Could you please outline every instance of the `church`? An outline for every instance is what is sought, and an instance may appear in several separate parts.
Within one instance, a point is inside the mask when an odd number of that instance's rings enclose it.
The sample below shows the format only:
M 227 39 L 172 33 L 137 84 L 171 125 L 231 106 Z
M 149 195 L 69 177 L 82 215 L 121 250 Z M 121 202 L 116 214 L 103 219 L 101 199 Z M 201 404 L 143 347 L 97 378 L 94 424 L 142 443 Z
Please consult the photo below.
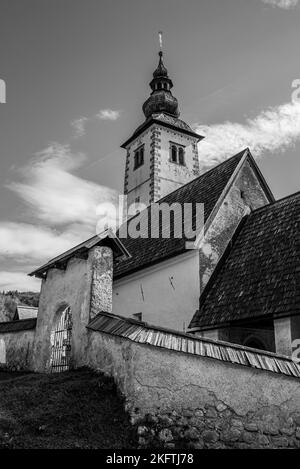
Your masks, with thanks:
M 125 161 L 124 190 L 128 203 L 147 207 L 123 223 L 127 224 L 136 218 L 141 225 L 143 216 L 148 215 L 153 204 L 158 208 L 163 204 L 203 204 L 203 227 L 195 236 L 191 247 L 191 241 L 171 234 L 167 237 L 162 236 L 163 222 L 159 219 L 160 236 L 123 237 L 109 229 L 51 260 L 30 274 L 42 279 L 38 317 L 27 327 L 35 330 L 32 340 L 32 358 L 35 370 L 64 371 L 72 364 L 80 366 L 90 345 L 87 329 L 95 326 L 100 313 L 116 321 L 124 319 L 134 327 L 154 327 L 163 334 L 168 332 L 187 337 L 206 339 L 214 343 L 236 344 L 245 348 L 273 352 L 281 356 L 291 357 L 294 339 L 300 339 L 300 192 L 276 201 L 249 149 L 242 149 L 239 153 L 200 175 L 201 141 L 206 136 L 198 135 L 180 116 L 178 101 L 172 93 L 173 83 L 164 64 L 163 54 L 160 50 L 158 65 L 150 82 L 151 94 L 143 105 L 145 120 L 122 145 Z

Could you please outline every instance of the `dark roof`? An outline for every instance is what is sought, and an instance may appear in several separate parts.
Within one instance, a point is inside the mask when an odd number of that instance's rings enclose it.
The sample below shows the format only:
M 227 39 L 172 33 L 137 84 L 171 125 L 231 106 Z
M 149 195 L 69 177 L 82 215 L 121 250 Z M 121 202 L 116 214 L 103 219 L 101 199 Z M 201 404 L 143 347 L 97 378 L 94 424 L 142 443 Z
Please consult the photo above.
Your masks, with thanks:
M 192 128 L 186 123 L 182 120 L 165 113 L 159 113 L 155 114 L 152 114 L 152 116 L 144 121 L 135 131 L 129 139 L 121 145 L 121 148 L 126 148 L 128 144 L 132 142 L 138 136 L 154 123 L 159 124 L 171 129 L 179 130 L 183 133 L 195 137 L 199 140 L 203 139 L 204 137 L 194 132 Z
M 98 234 L 69 250 L 54 258 L 45 264 L 29 274 L 29 276 L 34 276 L 39 278 L 43 278 L 45 274 L 49 269 L 59 267 L 61 268 L 65 266 L 68 261 L 73 257 L 78 256 L 83 256 L 83 258 L 86 258 L 90 249 L 98 245 L 110 246 L 113 251 L 116 258 L 125 257 L 130 257 L 130 255 L 122 243 L 112 231 L 109 229 L 102 233 Z
M 123 338 L 140 344 L 144 344 L 174 351 L 213 359 L 272 372 L 285 374 L 294 377 L 300 377 L 300 366 L 287 357 L 264 351 L 220 341 L 209 339 L 196 337 L 191 334 L 187 334 L 151 325 L 131 319 L 107 313 L 101 312 L 88 324 L 87 328 L 94 331 L 105 333 Z
M 190 328 L 213 326 L 223 323 L 269 315 L 290 315 L 300 313 L 300 192 L 257 210 L 248 216 L 229 253 L 223 260 L 204 291 L 200 300 L 200 309 L 191 321 Z
M 203 203 L 204 205 L 204 222 L 206 222 L 242 158 L 248 154 L 248 149 L 243 151 L 224 162 L 159 200 L 158 204 L 165 202 L 169 204 L 176 203 Z M 121 238 L 124 245 L 131 255 L 131 258 L 124 261 L 120 261 L 114 268 L 114 275 L 116 279 L 133 271 L 138 270 L 161 260 L 184 252 L 187 239 L 183 238 L 178 239 L 171 236 L 169 239 L 160 237 L 156 239 L 149 236 L 148 238 Z M 150 214 L 150 208 L 145 210 Z
M 25 319 L 36 318 L 38 313 L 38 309 L 39 308 L 26 305 L 17 305 L 17 309 L 15 315 L 14 320 L 21 320 Z
M 36 323 L 37 319 L 35 318 L 30 318 L 32 319 L 16 320 L 18 321 L 2 322 L 0 324 L 0 333 L 3 333 L 16 332 L 34 329 L 36 327 Z

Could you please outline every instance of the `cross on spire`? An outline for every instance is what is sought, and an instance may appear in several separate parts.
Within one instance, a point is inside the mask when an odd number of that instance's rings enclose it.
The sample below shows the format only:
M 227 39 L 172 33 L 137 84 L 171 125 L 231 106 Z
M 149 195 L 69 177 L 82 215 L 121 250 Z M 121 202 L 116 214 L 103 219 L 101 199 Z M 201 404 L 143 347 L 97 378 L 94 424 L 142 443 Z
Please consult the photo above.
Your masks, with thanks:
M 160 50 L 162 53 L 163 45 L 162 38 L 163 32 L 161 31 L 159 31 L 159 42 Z

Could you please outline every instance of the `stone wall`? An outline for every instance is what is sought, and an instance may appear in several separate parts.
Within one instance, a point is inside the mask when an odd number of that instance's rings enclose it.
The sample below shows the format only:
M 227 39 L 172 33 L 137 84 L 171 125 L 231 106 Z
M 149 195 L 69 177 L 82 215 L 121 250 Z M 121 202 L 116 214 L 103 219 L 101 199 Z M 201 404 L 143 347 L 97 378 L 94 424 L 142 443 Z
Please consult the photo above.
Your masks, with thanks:
M 85 364 L 94 369 L 105 373 L 114 378 L 125 396 L 127 409 L 131 413 L 132 422 L 136 425 L 141 447 L 187 448 L 273 448 L 300 447 L 300 381 L 296 378 L 212 359 L 152 346 L 139 344 L 122 338 L 99 332 L 89 331 L 89 345 Z
M 7 369 L 13 371 L 30 370 L 32 366 L 32 356 L 35 333 L 35 329 L 15 332 L 0 333 L 0 369 Z

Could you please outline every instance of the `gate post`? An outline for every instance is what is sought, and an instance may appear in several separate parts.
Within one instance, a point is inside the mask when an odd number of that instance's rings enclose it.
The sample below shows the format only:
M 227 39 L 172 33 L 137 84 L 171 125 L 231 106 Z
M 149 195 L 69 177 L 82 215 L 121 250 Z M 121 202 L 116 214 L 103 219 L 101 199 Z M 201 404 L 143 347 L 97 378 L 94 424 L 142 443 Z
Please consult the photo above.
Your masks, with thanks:
M 92 320 L 99 312 L 112 312 L 112 295 L 113 273 L 113 252 L 111 248 L 106 246 L 96 246 L 89 251 L 88 266 L 89 274 L 91 278 L 90 314 L 89 320 Z

